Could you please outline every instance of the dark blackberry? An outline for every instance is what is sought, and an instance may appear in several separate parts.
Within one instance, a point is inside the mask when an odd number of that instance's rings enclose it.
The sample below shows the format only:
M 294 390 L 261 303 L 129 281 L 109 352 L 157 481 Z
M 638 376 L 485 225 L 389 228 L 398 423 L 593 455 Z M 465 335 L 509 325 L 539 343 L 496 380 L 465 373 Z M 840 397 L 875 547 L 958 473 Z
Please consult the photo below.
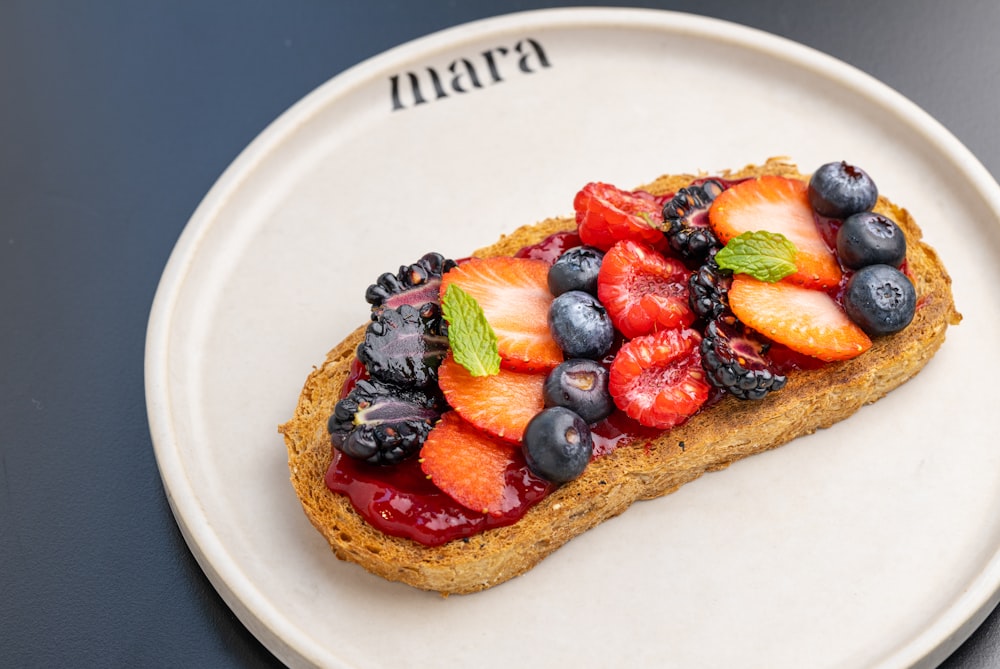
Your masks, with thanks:
M 425 387 L 437 382 L 437 370 L 449 347 L 445 322 L 441 315 L 440 305 L 434 302 L 428 302 L 417 308 L 406 303 L 394 309 L 384 309 L 374 316 L 374 320 L 368 325 L 364 339 L 357 348 L 357 356 L 372 377 L 384 382 L 405 386 Z
M 786 376 L 775 373 L 767 354 L 770 344 L 744 325 L 731 314 L 727 314 L 708 322 L 701 345 L 702 363 L 709 380 L 713 385 L 730 393 L 740 399 L 749 400 L 762 399 L 769 392 L 782 389 L 786 382 Z
M 333 446 L 350 457 L 376 464 L 394 464 L 417 452 L 440 415 L 444 402 L 437 393 L 426 393 L 420 390 L 399 388 L 376 380 L 359 380 L 349 394 L 338 402 L 328 421 L 327 427 Z
M 689 305 L 698 318 L 708 321 L 717 318 L 728 310 L 728 299 L 727 295 L 732 278 L 732 270 L 719 268 L 715 261 L 713 256 L 694 272 L 689 279 Z
M 710 179 L 699 184 L 680 189 L 663 207 L 664 233 L 671 248 L 685 259 L 698 260 L 706 257 L 711 249 L 719 247 L 719 242 L 709 226 L 708 210 L 712 202 L 724 189 L 721 183 Z
M 441 254 L 432 252 L 425 255 L 416 262 L 407 266 L 401 266 L 397 274 L 385 273 L 366 289 L 365 298 L 372 306 L 372 320 L 384 309 L 394 309 L 404 304 L 419 307 L 428 302 L 438 303 L 439 299 L 439 288 L 442 275 L 457 265 L 455 261 L 444 258 Z

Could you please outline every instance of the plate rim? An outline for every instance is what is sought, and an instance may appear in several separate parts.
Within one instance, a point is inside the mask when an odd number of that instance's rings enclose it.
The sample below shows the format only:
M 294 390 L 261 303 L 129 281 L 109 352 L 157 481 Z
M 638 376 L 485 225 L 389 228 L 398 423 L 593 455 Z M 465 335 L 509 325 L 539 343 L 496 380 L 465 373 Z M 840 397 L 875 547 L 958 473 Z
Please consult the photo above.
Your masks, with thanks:
M 158 283 L 148 319 L 144 357 L 145 395 L 150 433 L 160 476 L 172 513 L 191 552 L 221 597 L 253 634 L 283 662 L 346 666 L 344 660 L 303 632 L 249 578 L 212 527 L 176 449 L 177 439 L 171 420 L 168 368 L 169 344 L 173 313 L 189 269 L 197 258 L 200 244 L 229 195 L 296 128 L 309 122 L 311 117 L 378 73 L 420 57 L 425 59 L 437 52 L 517 29 L 630 29 L 685 34 L 762 53 L 820 74 L 893 112 L 937 150 L 958 165 L 985 203 L 1000 220 L 1000 186 L 970 150 L 939 122 L 899 92 L 856 67 L 813 48 L 784 37 L 722 19 L 668 10 L 603 7 L 569 7 L 514 12 L 459 24 L 419 37 L 359 62 L 308 92 L 261 131 L 222 172 L 190 217 L 171 252 Z M 941 661 L 957 648 L 1000 602 L 1000 544 L 975 579 L 918 634 L 895 650 L 877 665 L 886 669 Z

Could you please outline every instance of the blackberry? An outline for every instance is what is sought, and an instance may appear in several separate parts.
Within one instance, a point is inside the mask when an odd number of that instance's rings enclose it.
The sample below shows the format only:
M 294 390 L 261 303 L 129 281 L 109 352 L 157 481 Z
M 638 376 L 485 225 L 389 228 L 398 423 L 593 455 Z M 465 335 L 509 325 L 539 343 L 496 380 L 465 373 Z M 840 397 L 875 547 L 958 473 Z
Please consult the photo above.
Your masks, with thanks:
M 774 372 L 767 354 L 770 344 L 744 325 L 731 314 L 727 314 L 708 322 L 701 345 L 702 363 L 710 383 L 718 388 L 725 390 L 740 399 L 749 400 L 762 399 L 769 392 L 783 389 L 787 377 Z
M 368 325 L 364 339 L 357 347 L 357 356 L 372 377 L 384 382 L 405 386 L 425 387 L 437 383 L 437 370 L 449 348 L 445 322 L 442 318 L 440 304 L 428 301 L 418 308 L 405 303 L 394 309 L 384 309 L 374 316 L 374 320 Z
M 439 288 L 442 275 L 456 266 L 455 261 L 444 258 L 441 254 L 433 252 L 425 255 L 416 262 L 407 266 L 401 266 L 397 274 L 385 273 L 366 289 L 365 298 L 372 306 L 372 320 L 376 319 L 379 313 L 386 309 L 393 309 L 405 304 L 420 308 L 424 303 L 439 302 Z
M 717 318 L 728 310 L 728 291 L 732 278 L 732 270 L 719 268 L 713 256 L 689 277 L 689 304 L 696 316 L 707 321 Z
M 348 394 L 336 404 L 334 411 L 328 419 L 327 427 L 333 446 L 350 457 L 381 465 L 395 464 L 418 451 L 441 413 L 444 402 L 437 393 L 427 393 L 419 390 L 399 388 L 376 380 L 360 380 Z
M 671 248 L 683 258 L 694 260 L 699 260 L 707 256 L 710 250 L 719 247 L 719 242 L 709 226 L 708 210 L 712 202 L 724 189 L 720 182 L 710 179 L 699 184 L 680 189 L 663 207 L 664 233 Z

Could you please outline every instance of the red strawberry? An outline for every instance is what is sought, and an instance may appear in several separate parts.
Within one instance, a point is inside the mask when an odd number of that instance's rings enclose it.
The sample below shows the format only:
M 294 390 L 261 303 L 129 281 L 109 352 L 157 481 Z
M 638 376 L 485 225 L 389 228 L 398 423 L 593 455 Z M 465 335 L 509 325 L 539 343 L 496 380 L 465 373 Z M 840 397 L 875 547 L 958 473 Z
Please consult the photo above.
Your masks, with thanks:
M 506 473 L 510 465 L 516 462 L 517 452 L 510 446 L 481 432 L 465 421 L 456 412 L 452 411 L 444 414 L 428 435 L 421 449 L 420 456 L 421 469 L 437 487 L 457 502 L 471 510 L 498 516 L 506 510 L 505 505 Z
M 696 330 L 678 328 L 636 338 L 624 344 L 612 363 L 609 372 L 609 391 L 618 407 L 643 426 L 666 430 L 680 424 L 699 409 L 707 399 L 711 389 L 701 364 L 700 343 L 702 338 Z
M 835 256 L 823 238 L 808 199 L 807 184 L 801 181 L 778 176 L 764 176 L 736 184 L 723 192 L 715 199 L 709 211 L 710 225 L 721 242 L 725 243 L 744 232 L 763 230 L 784 235 L 795 245 L 797 272 L 786 279 L 791 282 L 811 288 L 829 288 L 840 284 L 842 274 Z
M 594 182 L 588 184 L 575 196 L 574 205 L 581 240 L 586 244 L 606 250 L 619 241 L 629 239 L 645 243 L 660 249 L 666 248 L 666 240 L 660 228 L 663 222 L 662 207 L 648 194 L 623 191 L 610 184 Z
M 731 310 L 743 323 L 773 340 L 797 352 L 829 362 L 853 358 L 869 349 L 872 343 L 868 336 L 852 322 L 841 307 L 825 292 L 803 288 L 787 282 L 765 283 L 744 275 L 736 275 L 733 280 L 728 296 Z
M 598 298 L 607 310 L 616 328 L 627 338 L 648 334 L 656 330 L 691 325 L 695 317 L 689 306 L 688 287 L 689 272 L 680 260 L 666 257 L 646 245 L 631 241 L 623 241 L 616 244 L 605 254 L 598 277 Z
M 527 423 L 544 408 L 543 387 L 546 375 L 523 373 L 502 369 L 495 375 L 474 377 L 449 354 L 438 368 L 438 382 L 449 405 L 474 426 L 494 436 L 516 442 L 520 441 Z
M 479 304 L 498 338 L 498 351 L 505 367 L 523 371 L 550 370 L 563 361 L 563 354 L 551 335 L 547 320 L 549 308 L 553 299 L 547 283 L 549 264 L 542 260 L 508 257 L 472 258 L 460 264 L 442 277 L 441 296 L 453 282 L 474 298 Z

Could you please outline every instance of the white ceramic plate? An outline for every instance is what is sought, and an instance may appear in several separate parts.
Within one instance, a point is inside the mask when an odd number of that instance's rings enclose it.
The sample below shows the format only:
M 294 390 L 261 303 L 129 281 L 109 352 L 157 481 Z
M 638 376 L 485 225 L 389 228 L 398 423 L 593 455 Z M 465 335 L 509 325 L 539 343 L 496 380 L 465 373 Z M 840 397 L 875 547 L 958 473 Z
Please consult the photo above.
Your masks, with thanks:
M 931 118 L 887 87 L 829 57 L 773 36 L 714 20 L 663 12 L 589 9 L 512 15 L 450 29 L 392 50 L 335 77 L 281 116 L 227 170 L 193 216 L 168 263 L 151 314 L 146 359 L 149 416 L 158 462 L 176 518 L 203 569 L 241 620 L 288 664 L 348 667 L 421 666 L 897 667 L 936 663 L 961 642 L 995 603 L 1000 574 L 1000 453 L 992 433 L 998 360 L 983 334 L 1000 332 L 999 188 L 971 154 Z M 304 378 L 328 349 L 368 316 L 362 290 L 377 276 L 434 249 L 458 257 L 523 223 L 570 212 L 576 189 L 591 179 L 635 186 L 663 173 L 736 167 L 774 155 L 789 155 L 806 170 L 843 157 L 866 167 L 886 194 L 909 207 L 953 272 L 956 299 L 966 318 L 920 377 L 840 425 L 701 479 L 665 499 L 644 503 L 568 544 L 528 574 L 483 594 L 448 599 L 384 581 L 334 557 L 303 515 L 288 482 L 285 450 L 275 426 L 290 417 Z M 416 105 L 411 73 L 426 102 Z

